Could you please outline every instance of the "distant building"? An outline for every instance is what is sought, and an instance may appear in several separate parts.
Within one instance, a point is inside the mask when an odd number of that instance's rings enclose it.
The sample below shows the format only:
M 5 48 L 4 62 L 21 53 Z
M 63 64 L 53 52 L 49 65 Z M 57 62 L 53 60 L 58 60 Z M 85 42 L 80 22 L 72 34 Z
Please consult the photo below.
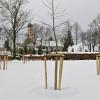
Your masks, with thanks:
M 28 46 L 27 47 L 28 52 L 33 50 L 33 48 L 36 52 L 37 53 L 40 46 L 42 46 L 43 53 L 44 52 L 47 50 L 51 52 L 54 51 L 56 51 L 56 44 L 54 40 L 52 35 L 48 34 L 45 33 L 45 31 L 41 32 L 40 30 L 39 32 L 40 26 L 36 25 L 38 24 L 33 24 L 29 23 L 27 27 L 27 36 L 24 43 L 24 46 Z M 57 38 L 58 40 L 58 50 L 61 51 L 63 46 L 63 43 L 62 45 L 61 40 Z M 60 35 L 59 38 L 61 37 Z
M 77 45 L 69 46 L 68 48 L 68 52 L 88 52 L 89 51 L 87 46 L 85 46 L 83 47 L 82 43 L 78 43 Z
M 28 29 L 27 38 L 32 40 L 33 38 L 33 26 L 30 22 L 28 25 Z
M 27 27 L 27 36 L 24 42 L 24 48 L 26 45 L 27 49 L 27 52 L 31 54 L 34 47 L 34 37 L 33 26 L 30 22 Z
M 42 45 L 42 46 L 43 51 L 47 51 L 45 50 L 47 49 L 52 52 L 55 51 L 56 51 L 56 44 L 54 40 L 50 41 L 46 40 L 42 40 L 42 44 L 41 43 L 41 39 L 38 38 L 36 42 L 36 48 L 37 50 L 39 46 Z M 63 47 L 63 45 L 59 40 L 58 42 L 58 50 L 61 51 Z

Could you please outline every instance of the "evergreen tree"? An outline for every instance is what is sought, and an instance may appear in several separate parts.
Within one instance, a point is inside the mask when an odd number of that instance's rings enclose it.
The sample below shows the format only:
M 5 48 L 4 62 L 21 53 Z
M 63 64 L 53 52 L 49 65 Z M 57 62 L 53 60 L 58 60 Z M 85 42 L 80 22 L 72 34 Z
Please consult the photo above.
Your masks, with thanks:
M 47 47 L 46 50 L 46 54 L 50 53 L 49 52 Z
M 38 49 L 38 55 L 41 55 L 42 53 L 42 46 L 40 45 Z
M 71 32 L 72 31 L 68 31 L 67 42 L 68 40 L 68 47 L 74 45 L 73 38 Z
M 24 48 L 24 53 L 27 54 L 27 45 L 25 45 Z
M 8 50 L 10 50 L 9 42 L 10 41 L 6 40 L 4 45 L 4 49 L 5 48 Z
M 68 48 L 67 45 L 67 38 L 65 36 L 64 43 L 63 51 L 68 51 L 67 48 Z
M 20 54 L 23 54 L 23 49 L 20 49 Z
M 35 52 L 36 54 L 34 47 L 33 49 L 33 55 L 35 55 Z
M 34 53 L 33 52 L 33 51 L 32 47 L 28 47 L 27 53 L 30 54 Z
M 49 41 L 53 41 L 52 35 L 49 39 Z
M 63 51 L 68 51 L 68 47 L 73 45 L 74 44 L 71 32 L 72 31 L 68 31 L 67 39 L 65 36 L 64 44 Z

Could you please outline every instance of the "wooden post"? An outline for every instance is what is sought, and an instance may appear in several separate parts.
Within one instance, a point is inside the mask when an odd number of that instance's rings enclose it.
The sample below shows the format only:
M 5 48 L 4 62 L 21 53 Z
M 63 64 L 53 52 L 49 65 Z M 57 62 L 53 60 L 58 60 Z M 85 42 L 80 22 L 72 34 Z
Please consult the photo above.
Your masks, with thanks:
M 96 63 L 97 75 L 99 75 L 98 68 L 98 56 L 96 56 Z
M 47 80 L 47 66 L 46 61 L 46 57 L 44 57 L 45 67 L 45 89 L 49 88 L 48 87 Z
M 99 75 L 100 63 L 99 59 L 99 55 L 96 56 L 96 61 L 97 71 L 97 75 Z
M 25 65 L 25 56 L 23 54 L 23 62 Z
M 3 59 L 3 70 L 5 70 L 5 65 L 6 57 L 5 59 L 6 56 L 4 54 Z
M 1 63 L 2 59 L 1 58 L 1 54 L 0 57 L 0 71 L 1 69 Z
M 100 76 L 100 54 L 98 58 L 98 64 L 99 62 L 98 66 L 99 74 Z
M 0 48 L 0 69 L 3 68 L 1 69 L 6 70 L 7 69 L 7 65 L 8 57 L 6 48 Z M 2 60 L 3 64 L 2 66 L 1 62 Z
M 6 55 L 6 69 L 7 71 L 7 67 L 8 59 L 8 55 Z
M 22 55 L 22 59 L 20 60 L 24 61 L 24 55 Z
M 63 64 L 63 57 L 60 57 L 60 61 L 59 72 L 59 79 L 58 86 L 58 90 L 61 90 L 61 84 L 62 76 Z
M 1 69 L 1 54 L 0 56 L 0 71 Z
M 58 57 L 55 57 L 55 70 L 54 83 L 54 89 L 57 90 L 57 76 L 58 72 L 57 74 L 58 70 Z
M 55 65 L 54 78 L 54 90 L 55 90 L 59 89 L 60 91 L 61 87 L 62 74 L 63 66 L 63 59 L 64 55 L 60 54 L 46 54 L 48 55 L 44 55 L 45 69 L 45 88 L 47 89 L 48 88 L 47 81 L 47 68 L 46 57 L 55 57 Z M 60 57 L 60 61 L 59 72 L 59 77 L 58 76 L 58 61 Z M 59 79 L 58 81 L 58 77 Z M 58 83 L 58 84 L 57 85 L 57 83 Z
M 26 58 L 26 64 L 28 61 L 28 56 L 24 57 Z

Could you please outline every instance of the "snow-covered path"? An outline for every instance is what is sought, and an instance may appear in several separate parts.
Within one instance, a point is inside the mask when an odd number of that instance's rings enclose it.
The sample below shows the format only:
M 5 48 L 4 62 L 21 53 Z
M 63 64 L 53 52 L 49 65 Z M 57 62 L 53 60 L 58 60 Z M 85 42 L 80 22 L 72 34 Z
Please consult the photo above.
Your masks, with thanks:
M 62 90 L 60 91 L 55 91 L 53 90 L 54 78 L 54 72 L 53 74 L 54 66 L 54 61 L 48 61 L 48 81 L 49 89 L 47 90 L 44 89 L 44 62 L 42 61 L 30 61 L 26 64 L 22 64 L 24 63 L 21 61 L 10 61 L 8 64 L 8 70 L 5 71 L 1 70 L 0 73 L 0 100 L 42 100 L 57 100 L 55 99 L 64 100 L 100 100 L 100 76 L 97 76 L 96 73 L 96 64 L 95 60 L 84 61 L 82 60 L 80 61 L 64 61 L 63 75 L 62 84 Z

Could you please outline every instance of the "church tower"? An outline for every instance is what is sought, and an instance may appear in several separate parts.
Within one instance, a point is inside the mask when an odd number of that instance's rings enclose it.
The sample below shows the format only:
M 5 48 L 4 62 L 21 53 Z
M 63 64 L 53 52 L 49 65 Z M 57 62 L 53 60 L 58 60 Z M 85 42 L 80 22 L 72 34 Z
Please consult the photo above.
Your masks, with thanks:
M 28 25 L 28 31 L 27 38 L 31 40 L 33 39 L 33 26 L 30 22 Z

